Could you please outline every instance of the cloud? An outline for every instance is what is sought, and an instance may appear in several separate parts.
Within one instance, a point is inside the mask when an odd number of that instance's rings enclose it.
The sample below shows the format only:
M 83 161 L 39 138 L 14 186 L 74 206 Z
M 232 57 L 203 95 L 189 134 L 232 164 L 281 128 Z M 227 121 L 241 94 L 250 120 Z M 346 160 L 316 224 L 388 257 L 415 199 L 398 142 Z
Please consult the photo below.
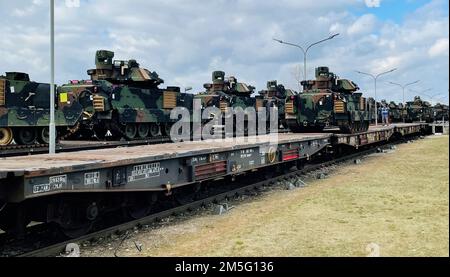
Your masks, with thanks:
M 372 8 L 376 8 L 380 7 L 381 3 L 381 0 L 365 0 L 365 3 L 367 7 Z
M 360 17 L 348 28 L 347 33 L 350 35 L 356 35 L 360 34 L 371 33 L 376 23 L 376 18 L 374 15 L 370 14 L 365 14 Z
M 94 67 L 94 54 L 97 49 L 109 49 L 115 51 L 117 59 L 136 59 L 142 66 L 155 71 L 164 79 L 167 86 L 193 87 L 195 92 L 201 92 L 203 84 L 210 81 L 212 70 L 223 70 L 241 80 L 255 86 L 260 90 L 264 89 L 267 81 L 276 79 L 290 88 L 298 89 L 298 83 L 292 73 L 294 68 L 303 68 L 303 56 L 299 49 L 275 43 L 273 37 L 305 46 L 338 31 L 341 35 L 332 40 L 313 47 L 308 53 L 308 77 L 313 77 L 315 67 L 325 65 L 339 75 L 356 81 L 367 96 L 373 96 L 373 84 L 371 80 L 354 72 L 359 70 L 375 73 L 394 67 L 400 68 L 394 74 L 384 76 L 380 83 L 379 96 L 398 101 L 401 97 L 395 87 L 388 86 L 384 81 L 406 82 L 421 79 L 420 86 L 433 87 L 435 80 L 442 80 L 448 83 L 448 59 L 441 58 L 448 53 L 448 38 L 443 37 L 449 30 L 447 0 L 434 0 L 415 11 L 407 14 L 402 22 L 385 21 L 370 13 L 361 15 L 352 12 L 365 5 L 361 0 L 324 0 L 320 1 L 276 0 L 261 1 L 253 0 L 169 0 L 165 1 L 145 0 L 115 0 L 112 6 L 109 0 L 81 1 L 80 8 L 68 8 L 63 1 L 56 1 L 56 80 L 60 85 L 72 79 L 87 79 L 86 70 Z M 2 33 L 0 74 L 5 71 L 22 71 L 30 73 L 32 79 L 45 82 L 49 80 L 49 52 L 48 1 L 17 0 L 13 1 L 0 1 L 0 33 Z M 33 6 L 33 13 L 19 17 L 9 12 Z
M 449 56 L 449 39 L 448 37 L 446 38 L 438 39 L 430 48 L 428 52 L 429 56 L 432 57 L 445 56 Z

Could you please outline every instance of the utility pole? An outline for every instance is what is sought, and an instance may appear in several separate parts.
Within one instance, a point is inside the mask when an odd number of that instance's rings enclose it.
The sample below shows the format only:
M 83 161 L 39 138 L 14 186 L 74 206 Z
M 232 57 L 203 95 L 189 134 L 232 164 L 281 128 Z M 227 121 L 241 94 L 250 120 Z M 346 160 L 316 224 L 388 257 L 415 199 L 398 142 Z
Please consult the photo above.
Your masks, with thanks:
M 55 115 L 55 84 L 54 75 L 55 71 L 54 50 L 54 0 L 50 0 L 50 57 L 51 71 L 50 94 L 50 114 L 49 137 L 49 154 L 55 154 L 56 142 L 56 138 Z

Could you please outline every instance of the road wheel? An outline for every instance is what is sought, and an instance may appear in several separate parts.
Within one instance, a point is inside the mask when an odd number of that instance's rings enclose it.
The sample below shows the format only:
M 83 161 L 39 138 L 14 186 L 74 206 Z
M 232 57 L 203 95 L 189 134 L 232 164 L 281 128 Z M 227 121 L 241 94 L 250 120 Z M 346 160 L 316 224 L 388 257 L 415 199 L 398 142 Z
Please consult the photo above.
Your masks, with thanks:
M 151 123 L 150 126 L 150 136 L 152 137 L 156 137 L 160 135 L 160 126 L 154 123 Z
M 148 137 L 149 133 L 149 125 L 147 124 L 139 124 L 138 127 L 138 137 L 142 139 L 144 139 Z
M 170 132 L 171 132 L 172 125 L 168 123 L 167 123 L 165 124 L 164 125 L 162 131 L 164 136 L 170 136 Z
M 49 129 L 48 127 L 44 127 L 39 130 L 38 133 L 37 139 L 40 144 L 49 144 L 50 139 L 49 136 Z
M 137 128 L 135 124 L 127 124 L 125 127 L 125 135 L 126 139 L 127 139 L 131 140 L 135 138 L 137 133 Z
M 0 146 L 3 146 L 8 145 L 12 142 L 13 138 L 13 133 L 10 128 L 0 128 Z
M 21 128 L 16 130 L 14 136 L 14 138 L 17 144 L 22 145 L 31 145 L 35 143 L 36 142 L 36 138 L 37 136 L 36 131 L 34 128 L 30 127 L 31 128 Z

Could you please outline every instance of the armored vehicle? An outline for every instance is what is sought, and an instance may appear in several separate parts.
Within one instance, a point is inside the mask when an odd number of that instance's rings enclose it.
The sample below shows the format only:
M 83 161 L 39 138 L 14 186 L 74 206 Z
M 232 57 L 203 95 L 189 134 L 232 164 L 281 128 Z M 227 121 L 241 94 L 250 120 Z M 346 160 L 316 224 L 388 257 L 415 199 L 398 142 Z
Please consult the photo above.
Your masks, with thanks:
M 397 104 L 393 101 L 391 101 L 389 105 L 390 114 L 390 118 L 392 122 L 396 123 L 404 121 L 403 120 L 403 112 L 404 108 L 402 103 Z
M 405 121 L 409 123 L 414 122 L 426 122 L 428 123 L 433 122 L 433 114 L 431 106 L 432 105 L 428 102 L 424 101 L 419 97 L 421 96 L 415 96 L 414 101 L 408 102 L 406 104 L 406 113 L 407 111 L 406 119 Z
M 158 88 L 164 82 L 156 73 L 140 67 L 136 60 L 113 60 L 114 52 L 103 50 L 98 50 L 95 59 L 96 69 L 92 69 L 87 72 L 92 79 L 88 81 L 73 81 L 69 84 L 62 86 L 59 93 L 71 93 L 77 95 L 84 109 L 84 113 L 81 136 L 89 136 L 93 134 L 102 139 L 110 132 L 115 139 L 123 138 L 128 140 L 158 137 L 162 135 L 169 135 L 171 126 L 176 120 L 170 120 L 170 113 L 174 107 L 182 106 L 192 110 L 192 103 L 193 95 L 181 93 L 179 87 Z
M 212 107 L 219 108 L 222 114 L 223 124 L 225 124 L 225 120 L 231 116 L 234 116 L 233 113 L 229 113 L 232 109 L 241 108 L 245 111 L 248 108 L 254 108 L 257 112 L 259 107 L 263 107 L 263 101 L 258 101 L 251 95 L 254 93 L 255 87 L 247 85 L 248 84 L 238 82 L 237 78 L 232 76 L 227 78 L 225 76 L 225 72 L 221 71 L 214 71 L 212 74 L 212 83 L 204 84 L 205 92 L 200 93 L 195 96 L 196 99 L 200 99 L 203 108 Z M 245 131 L 247 131 L 249 118 L 246 116 L 244 120 Z M 236 128 L 236 118 L 233 118 L 234 125 Z
M 259 92 L 259 96 L 255 97 L 257 98 L 256 102 L 257 107 L 267 107 L 265 108 L 275 107 L 278 109 L 278 113 L 279 125 L 285 129 L 289 128 L 288 127 L 285 118 L 285 110 L 286 98 L 288 97 L 297 95 L 298 93 L 292 90 L 285 88 L 282 84 L 278 85 L 277 80 L 272 81 L 267 81 L 267 90 L 263 90 Z
M 286 120 L 289 127 L 293 132 L 321 131 L 327 126 L 337 126 L 345 133 L 351 133 L 364 132 L 368 130 L 371 119 L 371 114 L 367 100 L 362 95 L 362 93 L 358 93 L 359 88 L 353 81 L 338 78 L 334 73 L 330 72 L 328 67 L 320 67 L 316 69 L 316 80 L 304 81 L 301 83 L 303 86 L 303 93 L 295 96 L 288 97 L 286 103 Z
M 439 103 L 433 107 L 433 112 L 434 116 L 437 121 L 443 121 L 441 120 L 448 121 L 449 119 L 449 107 L 450 106 Z
M 49 142 L 50 101 L 50 84 L 31 82 L 28 74 L 17 72 L 9 72 L 4 76 L 0 76 L 0 146 L 11 144 L 13 141 L 17 144 L 22 145 L 32 145 L 37 143 L 46 144 Z M 68 93 L 59 96 L 55 96 L 55 120 L 58 136 L 61 137 L 71 132 L 75 132 L 78 126 L 79 120 L 82 114 L 82 107 L 76 100 L 74 94 Z

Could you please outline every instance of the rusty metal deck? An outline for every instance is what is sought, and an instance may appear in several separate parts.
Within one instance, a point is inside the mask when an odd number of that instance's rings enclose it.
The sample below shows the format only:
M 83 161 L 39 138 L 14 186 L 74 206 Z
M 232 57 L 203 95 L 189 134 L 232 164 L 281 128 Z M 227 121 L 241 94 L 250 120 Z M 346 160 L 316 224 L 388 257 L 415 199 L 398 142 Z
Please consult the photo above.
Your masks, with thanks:
M 184 157 L 202 154 L 209 154 L 269 144 L 273 138 L 269 136 L 259 136 L 256 141 L 251 138 L 238 138 L 227 140 L 215 141 L 217 140 L 160 144 L 110 149 L 92 150 L 79 152 L 65 153 L 61 153 L 52 155 L 46 154 L 28 156 L 5 158 L 0 158 L 0 177 L 9 172 L 14 172 L 16 176 L 22 174 L 37 174 L 42 175 L 47 173 L 51 174 L 70 171 L 125 165 L 143 162 L 148 162 L 179 157 Z M 324 139 L 329 139 L 332 135 L 328 133 L 323 133 L 319 134 L 278 134 L 278 143 L 284 143 Z

